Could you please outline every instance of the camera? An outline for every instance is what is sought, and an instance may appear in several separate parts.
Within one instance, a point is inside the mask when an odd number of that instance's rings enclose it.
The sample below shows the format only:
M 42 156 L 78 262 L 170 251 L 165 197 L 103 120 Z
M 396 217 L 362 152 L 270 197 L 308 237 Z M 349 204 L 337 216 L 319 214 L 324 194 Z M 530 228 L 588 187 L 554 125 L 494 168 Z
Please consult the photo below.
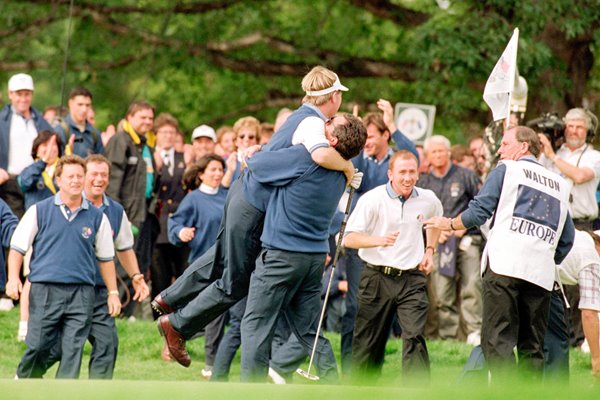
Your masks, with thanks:
M 564 136 L 565 124 L 562 118 L 559 117 L 557 113 L 544 113 L 538 118 L 529 121 L 525 124 L 536 132 L 545 134 L 548 138 L 555 152 L 564 142 Z

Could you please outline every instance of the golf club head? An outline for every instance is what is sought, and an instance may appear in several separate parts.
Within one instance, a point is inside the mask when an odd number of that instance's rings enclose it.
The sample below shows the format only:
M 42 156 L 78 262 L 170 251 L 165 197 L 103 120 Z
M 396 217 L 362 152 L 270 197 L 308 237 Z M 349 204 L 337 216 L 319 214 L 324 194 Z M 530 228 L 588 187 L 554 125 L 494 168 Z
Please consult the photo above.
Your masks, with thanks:
M 309 380 L 315 381 L 319 381 L 319 376 L 311 374 L 307 371 L 305 371 L 300 368 L 299 367 L 296 371 L 299 375 Z

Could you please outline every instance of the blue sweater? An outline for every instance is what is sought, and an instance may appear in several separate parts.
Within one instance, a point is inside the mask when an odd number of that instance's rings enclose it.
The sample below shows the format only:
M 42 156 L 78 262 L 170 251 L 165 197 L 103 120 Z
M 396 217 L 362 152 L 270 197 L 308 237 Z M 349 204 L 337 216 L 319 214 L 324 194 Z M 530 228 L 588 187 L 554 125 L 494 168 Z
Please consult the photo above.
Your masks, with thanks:
M 42 175 L 47 165 L 44 161 L 38 160 L 24 169 L 18 177 L 18 182 L 21 189 L 24 194 L 25 206 L 26 211 L 30 206 L 55 194 L 46 185 L 42 177 Z M 53 177 L 53 181 L 55 190 L 59 190 Z
M 325 119 L 322 113 L 315 107 L 309 104 L 304 104 L 291 114 L 283 125 L 272 138 L 267 145 L 264 146 L 261 153 L 265 152 L 274 151 L 292 146 L 292 141 L 293 135 L 300 123 L 307 117 L 313 116 Z M 272 189 L 268 185 L 262 184 L 253 176 L 252 171 L 243 176 L 243 191 L 245 199 L 253 206 L 259 210 L 265 212 Z
M 63 124 L 69 128 L 68 129 L 69 137 L 74 135 L 75 137 L 73 153 L 84 158 L 91 154 L 100 154 L 104 153 L 104 147 L 101 139 L 101 135 L 99 131 L 86 121 L 85 126 L 85 130 L 81 132 L 72 119 L 70 114 L 64 118 L 63 123 L 58 125 L 55 130 L 59 135 L 61 139 L 64 152 L 64 148 L 68 142 L 67 136 Z
M 97 268 L 95 252 L 95 238 L 101 224 L 103 215 L 101 211 L 92 206 L 84 199 L 80 210 L 72 221 L 68 221 L 61 212 L 60 206 L 55 203 L 55 196 L 36 203 L 38 232 L 33 243 L 33 251 L 30 266 L 31 271 L 29 277 L 30 282 L 84 284 L 94 285 Z
M 276 151 L 258 153 L 248 160 L 248 168 L 260 183 L 275 186 L 267 208 L 262 238 L 263 247 L 303 253 L 325 253 L 329 252 L 328 229 L 340 198 L 345 190 L 345 177 L 343 173 L 322 168 L 313 162 L 310 154 L 303 145 L 296 145 L 292 147 Z
M 5 256 L 4 249 L 9 247 L 12 235 L 18 223 L 18 219 L 12 212 L 8 205 L 0 198 L 0 243 L 2 248 L 0 248 L 0 290 L 5 290 L 6 279 Z
M 199 257 L 215 243 L 222 217 L 227 193 L 227 189 L 221 187 L 215 195 L 207 194 L 197 189 L 187 194 L 179 206 L 177 210 L 168 220 L 168 236 L 170 243 L 180 247 L 183 243 L 179 237 L 180 230 L 185 227 L 196 227 L 194 237 L 191 241 L 187 243 L 191 250 L 189 258 L 190 264 Z

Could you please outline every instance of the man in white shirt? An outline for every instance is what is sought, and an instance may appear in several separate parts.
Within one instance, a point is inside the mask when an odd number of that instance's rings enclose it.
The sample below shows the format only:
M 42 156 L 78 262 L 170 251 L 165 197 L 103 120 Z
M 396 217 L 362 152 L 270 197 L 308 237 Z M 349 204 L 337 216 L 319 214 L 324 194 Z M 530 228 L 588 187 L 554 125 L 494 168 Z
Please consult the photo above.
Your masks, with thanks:
M 11 102 L 0 110 L 0 196 L 9 206 L 19 219 L 24 215 L 24 198 L 16 179 L 23 169 L 33 163 L 31 152 L 33 141 L 42 130 L 53 130 L 38 111 L 31 106 L 34 88 L 33 80 L 30 75 L 20 73 L 12 76 L 8 83 L 8 96 Z
M 426 276 L 433 268 L 433 256 L 440 232 L 437 228 L 427 231 L 425 244 L 423 238 L 423 220 L 444 214 L 442 204 L 432 191 L 415 187 L 418 176 L 418 162 L 413 152 L 399 151 L 393 155 L 389 162 L 388 176 L 390 180 L 387 184 L 379 186 L 364 194 L 359 200 L 348 222 L 347 233 L 343 243 L 346 247 L 360 249 L 358 255 L 367 264 L 361 275 L 358 298 L 358 310 L 354 329 L 352 369 L 356 378 L 376 378 L 380 373 L 384 361 L 385 347 L 395 313 L 402 327 L 403 351 L 403 376 L 429 375 L 429 359 L 424 334 L 428 308 Z
M 566 113 L 565 118 L 564 144 L 555 152 L 546 136 L 539 133 L 540 142 L 543 146 L 543 154 L 540 161 L 545 167 L 560 175 L 571 185 L 569 203 L 570 201 L 570 210 L 576 229 L 593 229 L 593 222 L 598 216 L 598 205 L 596 199 L 596 192 L 600 179 L 600 152 L 594 149 L 590 142 L 596 128 L 592 122 L 592 117 L 589 112 L 581 108 L 573 108 Z M 565 287 L 565 292 L 568 300 L 573 306 L 567 312 L 571 327 L 571 344 L 578 347 L 583 343 L 584 337 L 580 312 L 576 305 L 579 301 L 579 293 L 577 285 Z

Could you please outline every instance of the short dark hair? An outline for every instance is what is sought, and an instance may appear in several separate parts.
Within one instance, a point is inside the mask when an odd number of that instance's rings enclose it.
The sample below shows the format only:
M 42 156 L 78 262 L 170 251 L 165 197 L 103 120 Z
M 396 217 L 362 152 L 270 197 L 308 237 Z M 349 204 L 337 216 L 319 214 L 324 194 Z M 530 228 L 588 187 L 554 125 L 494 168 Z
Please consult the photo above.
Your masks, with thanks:
M 56 141 L 58 148 L 58 157 L 60 158 L 62 155 L 62 142 L 60 137 L 56 132 L 45 130 L 40 132 L 33 142 L 32 145 L 31 155 L 34 160 L 37 158 L 37 153 L 39 146 L 49 141 L 53 137 L 51 136 L 56 136 Z
M 203 156 L 197 161 L 186 169 L 183 178 L 183 182 L 188 190 L 193 190 L 200 186 L 201 182 L 202 183 L 198 175 L 202 174 L 206 169 L 211 161 L 216 161 L 220 162 L 224 170 L 226 167 L 225 162 L 222 157 L 215 154 L 208 154 Z
M 363 148 L 366 142 L 367 134 L 365 126 L 362 121 L 350 113 L 341 114 L 347 121 L 347 123 L 343 125 L 337 125 L 332 135 L 338 139 L 338 143 L 335 147 L 336 150 L 344 159 L 349 160 L 358 155 Z
M 393 154 L 389 161 L 388 168 L 390 171 L 393 170 L 394 165 L 396 160 L 398 159 L 407 160 L 415 160 L 418 169 L 419 162 L 416 155 L 411 152 L 406 150 L 399 150 Z
M 381 113 L 375 112 L 371 112 L 366 114 L 363 118 L 363 122 L 366 128 L 370 125 L 374 125 L 378 130 L 382 135 L 385 131 L 389 131 L 383 119 L 383 117 Z
M 139 100 L 131 103 L 129 106 L 126 116 L 131 116 L 135 114 L 139 111 L 148 109 L 153 111 L 154 114 L 155 112 L 155 107 L 153 106 L 149 103 L 143 100 Z
M 87 168 L 84 159 L 77 155 L 68 155 L 61 157 L 58 161 L 55 171 L 55 176 L 61 176 L 65 165 L 79 165 L 83 167 L 85 173 Z
M 112 165 L 111 161 L 103 155 L 101 154 L 91 154 L 86 157 L 84 161 L 85 161 L 86 166 L 91 163 L 104 163 L 108 165 L 109 171 L 109 175 L 111 170 Z
M 92 93 L 86 88 L 82 86 L 77 86 L 70 91 L 69 96 L 69 101 L 77 96 L 82 96 L 87 97 L 91 99 L 93 99 Z

